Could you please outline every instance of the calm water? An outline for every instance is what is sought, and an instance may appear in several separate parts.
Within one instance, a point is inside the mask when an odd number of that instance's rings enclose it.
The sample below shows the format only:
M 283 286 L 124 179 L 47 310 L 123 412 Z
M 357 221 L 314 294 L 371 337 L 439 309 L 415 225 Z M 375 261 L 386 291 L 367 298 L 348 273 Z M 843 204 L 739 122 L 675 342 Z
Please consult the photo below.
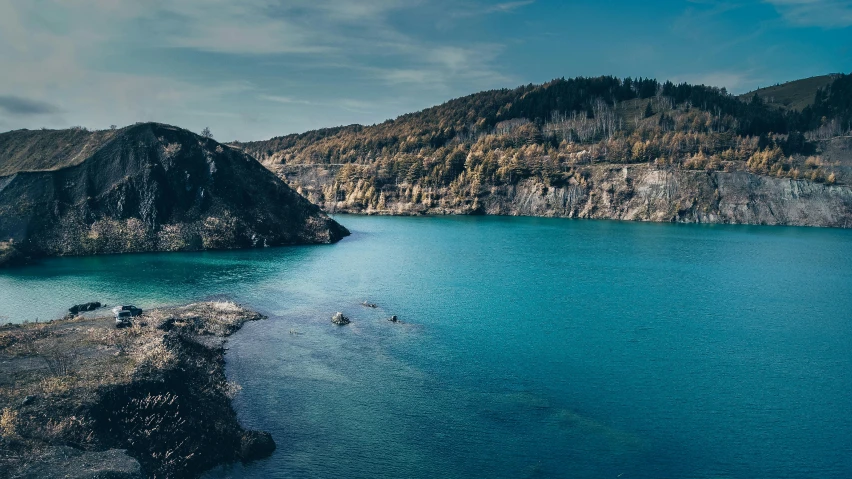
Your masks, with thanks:
M 225 296 L 253 306 L 270 315 L 269 321 L 248 324 L 230 341 L 228 375 L 244 387 L 234 404 L 246 426 L 271 431 L 279 446 L 272 458 L 246 466 L 236 465 L 214 471 L 209 477 L 364 478 L 372 477 L 613 478 L 849 478 L 852 468 L 852 232 L 821 229 L 665 225 L 521 218 L 376 218 L 343 216 L 338 219 L 355 233 L 337 245 L 220 253 L 149 255 L 49 260 L 40 266 L 0 273 L 0 314 L 12 320 L 56 317 L 68 305 L 81 301 L 134 302 L 143 306 Z M 333 327 L 328 318 L 340 310 L 354 319 L 348 327 Z M 376 310 L 358 305 L 365 299 L 380 304 Z M 384 320 L 395 313 L 404 324 Z

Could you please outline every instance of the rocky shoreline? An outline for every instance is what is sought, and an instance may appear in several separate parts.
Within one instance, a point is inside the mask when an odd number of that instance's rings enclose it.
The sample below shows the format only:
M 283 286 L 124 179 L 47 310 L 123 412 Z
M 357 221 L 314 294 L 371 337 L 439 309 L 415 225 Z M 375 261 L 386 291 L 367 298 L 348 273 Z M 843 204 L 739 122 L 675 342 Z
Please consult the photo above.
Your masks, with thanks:
M 240 387 L 226 380 L 224 355 L 226 339 L 246 322 L 265 318 L 261 315 L 230 302 L 209 302 L 149 311 L 134 321 L 133 327 L 116 329 L 110 314 L 90 314 L 46 323 L 12 324 L 0 327 L 0 478 L 132 478 L 195 477 L 218 464 L 236 461 L 248 461 L 268 456 L 276 447 L 269 433 L 245 430 L 239 423 L 230 402 Z

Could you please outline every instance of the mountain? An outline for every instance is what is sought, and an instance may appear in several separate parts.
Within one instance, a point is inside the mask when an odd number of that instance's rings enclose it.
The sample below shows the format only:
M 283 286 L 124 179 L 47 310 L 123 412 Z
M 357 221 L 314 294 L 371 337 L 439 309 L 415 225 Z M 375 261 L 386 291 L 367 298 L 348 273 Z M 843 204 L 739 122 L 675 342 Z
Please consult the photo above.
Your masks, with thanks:
M 579 217 L 661 221 L 845 226 L 852 225 L 852 134 L 852 75 L 831 75 L 775 87 L 769 99 L 764 90 L 744 97 L 729 95 L 725 89 L 644 79 L 606 77 L 559 79 L 544 84 L 481 92 L 371 126 L 352 125 L 278 137 L 265 141 L 232 144 L 258 159 L 307 198 L 331 211 L 376 214 L 498 214 Z
M 334 242 L 349 233 L 244 152 L 176 127 L 153 123 L 144 123 L 117 130 L 91 132 L 81 129 L 53 131 L 12 131 L 0 135 L 0 260 L 27 257 L 135 252 L 223 249 Z

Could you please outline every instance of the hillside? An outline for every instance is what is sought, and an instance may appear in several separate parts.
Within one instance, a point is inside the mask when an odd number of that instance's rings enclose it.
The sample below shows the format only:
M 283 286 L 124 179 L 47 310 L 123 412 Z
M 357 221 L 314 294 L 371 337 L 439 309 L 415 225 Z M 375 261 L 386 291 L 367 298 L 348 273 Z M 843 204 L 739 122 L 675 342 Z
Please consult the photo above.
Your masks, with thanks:
M 767 105 L 778 108 L 800 111 L 813 104 L 815 96 L 818 90 L 828 87 L 836 79 L 837 75 L 822 75 L 788 82 L 763 88 L 739 96 L 741 100 L 748 101 L 756 94 L 760 96 Z
M 848 139 L 852 117 L 852 75 L 837 75 L 825 88 L 816 88 L 810 103 L 801 109 L 778 108 L 759 95 L 743 100 L 717 88 L 644 79 L 590 78 L 560 79 L 544 84 L 477 93 L 372 126 L 351 125 L 274 138 L 267 141 L 233 144 L 257 158 L 307 197 L 327 210 L 375 214 L 471 213 L 595 217 L 658 221 L 683 221 L 848 226 L 851 208 L 848 183 L 852 182 L 852 145 Z M 666 193 L 663 203 L 652 199 L 656 195 L 635 197 L 635 186 L 647 177 L 676 179 L 678 194 Z M 570 198 L 571 207 L 550 204 L 529 210 L 526 205 L 552 193 Z M 617 189 L 609 171 L 621 172 L 628 186 L 621 195 L 611 196 Z M 785 90 L 792 97 L 817 84 L 806 80 L 803 85 Z M 720 208 L 729 192 L 735 210 L 748 209 L 748 214 Z M 722 185 L 743 183 L 752 187 L 728 192 Z M 694 195 L 688 184 L 711 193 Z
M 112 131 L 90 132 L 82 130 L 46 131 L 16 131 L 0 134 L 0 233 L 4 258 L 156 251 L 180 251 L 272 246 L 303 243 L 327 243 L 337 241 L 348 232 L 244 153 L 184 130 L 166 125 L 147 123 Z

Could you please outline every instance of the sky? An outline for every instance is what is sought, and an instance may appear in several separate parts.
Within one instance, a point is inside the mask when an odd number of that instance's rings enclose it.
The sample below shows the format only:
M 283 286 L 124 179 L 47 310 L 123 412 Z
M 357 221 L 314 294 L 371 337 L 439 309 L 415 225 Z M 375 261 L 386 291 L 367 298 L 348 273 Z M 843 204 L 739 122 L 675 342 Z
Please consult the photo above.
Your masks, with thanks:
M 734 94 L 805 77 L 838 72 L 849 73 L 852 65 L 852 0 L 659 1 L 309 0 L 0 0 L 0 130 L 81 127 L 100 129 L 148 120 L 172 124 L 198 132 L 208 126 L 216 139 L 249 141 L 351 123 L 372 124 L 478 91 L 579 76 L 650 77 L 725 87 Z

